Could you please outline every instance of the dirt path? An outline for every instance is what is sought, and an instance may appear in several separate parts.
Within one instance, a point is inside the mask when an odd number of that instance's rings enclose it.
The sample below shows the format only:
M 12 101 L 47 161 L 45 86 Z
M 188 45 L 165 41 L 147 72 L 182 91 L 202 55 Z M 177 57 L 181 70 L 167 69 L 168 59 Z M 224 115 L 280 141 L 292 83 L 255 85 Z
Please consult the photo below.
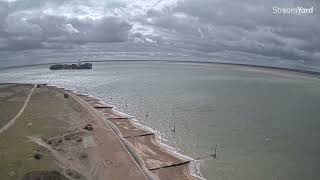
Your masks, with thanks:
M 25 101 L 23 106 L 22 107 L 13 119 L 12 119 L 4 126 L 0 129 L 0 134 L 2 133 L 9 128 L 15 124 L 15 122 L 23 112 L 25 109 L 35 89 L 37 85 L 35 84 L 33 88 L 32 88 Z

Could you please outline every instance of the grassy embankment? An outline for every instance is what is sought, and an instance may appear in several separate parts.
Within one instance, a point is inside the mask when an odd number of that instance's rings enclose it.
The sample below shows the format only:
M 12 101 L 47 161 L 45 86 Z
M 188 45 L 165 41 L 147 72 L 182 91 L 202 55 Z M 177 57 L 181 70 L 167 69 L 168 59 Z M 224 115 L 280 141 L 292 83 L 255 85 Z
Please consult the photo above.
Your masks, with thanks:
M 40 159 L 35 159 L 34 156 L 36 154 L 40 147 L 28 139 L 29 136 L 34 136 L 48 138 L 67 132 L 70 127 L 68 120 L 73 121 L 81 116 L 81 114 L 76 102 L 72 98 L 64 99 L 62 93 L 57 91 L 51 91 L 46 87 L 41 88 L 37 88 L 32 96 L 28 105 L 23 113 L 17 120 L 15 124 L 0 135 L 0 179 L 22 179 L 23 175 L 31 171 L 35 171 L 58 170 L 59 168 L 52 155 L 48 152 L 42 153 L 43 157 Z M 31 88 L 31 86 L 15 86 L 4 87 L 0 89 L 0 92 L 17 92 L 8 97 L 2 97 L 0 103 L 1 111 L 0 116 L 3 124 L 16 114 L 24 101 L 6 101 L 13 98 L 17 100 L 24 96 L 23 100 L 24 100 Z
M 4 85 L 0 85 L 0 128 L 4 126 L 7 122 L 13 118 L 20 109 L 22 106 L 26 98 L 32 87 L 32 85 L 23 85 L 8 84 Z

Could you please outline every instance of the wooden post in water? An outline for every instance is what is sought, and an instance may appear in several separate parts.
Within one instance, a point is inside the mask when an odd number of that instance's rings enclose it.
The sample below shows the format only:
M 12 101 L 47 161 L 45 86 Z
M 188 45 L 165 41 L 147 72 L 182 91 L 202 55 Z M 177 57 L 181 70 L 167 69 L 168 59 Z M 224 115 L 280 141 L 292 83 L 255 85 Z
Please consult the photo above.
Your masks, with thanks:
M 174 113 L 174 109 L 172 107 L 172 113 L 173 125 L 173 129 L 170 130 L 174 133 L 176 132 L 176 125 Z
M 214 149 L 214 153 L 212 154 L 209 155 L 215 159 L 217 156 L 217 144 L 216 144 Z
M 173 117 L 173 129 L 170 130 L 175 133 L 176 131 L 175 119 Z
M 213 156 L 213 158 L 216 158 L 217 154 L 217 144 L 216 144 Z

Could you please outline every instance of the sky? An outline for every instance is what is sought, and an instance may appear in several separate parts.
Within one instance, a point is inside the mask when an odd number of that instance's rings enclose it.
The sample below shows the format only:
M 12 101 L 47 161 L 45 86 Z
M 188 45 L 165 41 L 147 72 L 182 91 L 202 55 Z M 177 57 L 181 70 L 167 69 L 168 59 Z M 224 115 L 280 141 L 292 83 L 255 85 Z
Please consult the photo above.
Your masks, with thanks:
M 27 0 L 0 0 L 0 67 L 51 62 L 76 61 L 75 59 L 88 60 L 137 59 L 164 59 L 230 62 L 240 63 L 261 64 L 302 68 L 307 67 L 320 68 L 320 19 L 319 14 L 320 0 L 180 0 Z M 305 14 L 293 13 L 289 14 L 273 13 L 274 7 L 285 8 L 313 8 L 313 13 Z

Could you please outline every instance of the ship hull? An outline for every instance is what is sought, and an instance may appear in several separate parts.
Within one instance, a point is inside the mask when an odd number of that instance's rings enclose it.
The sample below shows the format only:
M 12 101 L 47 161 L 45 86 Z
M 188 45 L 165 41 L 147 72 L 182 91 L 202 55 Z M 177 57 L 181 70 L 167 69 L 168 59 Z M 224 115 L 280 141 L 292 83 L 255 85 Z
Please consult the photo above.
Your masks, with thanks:
M 51 70 L 65 70 L 80 69 L 92 69 L 92 64 L 90 63 L 86 63 L 82 64 L 58 64 L 52 65 L 48 68 Z

